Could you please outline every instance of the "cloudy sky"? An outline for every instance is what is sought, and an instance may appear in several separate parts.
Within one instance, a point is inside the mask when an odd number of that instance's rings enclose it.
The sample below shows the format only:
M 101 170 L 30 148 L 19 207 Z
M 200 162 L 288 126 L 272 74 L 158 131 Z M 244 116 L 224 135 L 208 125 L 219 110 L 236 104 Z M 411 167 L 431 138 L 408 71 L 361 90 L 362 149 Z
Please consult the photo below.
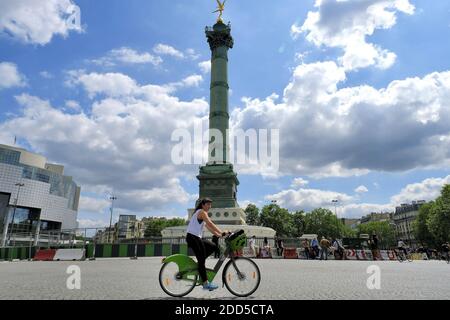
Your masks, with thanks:
M 446 0 L 328 0 L 238 1 L 228 0 L 224 19 L 231 22 L 235 45 L 229 54 L 230 109 L 232 129 L 280 129 L 280 167 L 276 175 L 268 174 L 265 167 L 236 166 L 240 181 L 238 199 L 241 207 L 251 202 L 261 206 L 273 200 L 292 210 L 328 207 L 334 210 L 331 200 L 338 199 L 337 214 L 342 217 L 357 217 L 375 211 L 388 211 L 402 203 L 436 198 L 443 184 L 450 183 L 450 14 L 450 2 Z M 207 126 L 209 105 L 210 53 L 204 34 L 205 26 L 215 23 L 214 0 L 132 1 L 106 0 L 0 0 L 0 143 L 12 145 L 16 135 L 18 145 L 46 156 L 52 162 L 63 164 L 83 190 L 79 217 L 80 227 L 104 226 L 109 223 L 109 195 L 116 194 L 115 213 L 132 213 L 141 216 L 186 216 L 198 195 L 198 165 L 176 165 L 171 161 L 172 131 L 182 128 L 192 130 L 197 124 Z M 70 23 L 74 5 L 80 8 L 81 25 Z

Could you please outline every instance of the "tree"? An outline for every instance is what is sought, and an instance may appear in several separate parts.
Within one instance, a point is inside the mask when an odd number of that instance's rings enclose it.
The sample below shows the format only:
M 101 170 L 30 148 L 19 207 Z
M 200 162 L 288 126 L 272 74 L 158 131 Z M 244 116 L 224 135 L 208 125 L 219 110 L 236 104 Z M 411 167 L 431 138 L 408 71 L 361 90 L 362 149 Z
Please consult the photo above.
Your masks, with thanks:
M 447 184 L 442 187 L 441 196 L 437 198 L 433 205 L 431 206 L 427 220 L 427 225 L 428 229 L 438 244 L 442 244 L 442 243 L 450 240 L 450 185 Z
M 257 206 L 253 204 L 249 204 L 246 208 L 245 210 L 246 216 L 246 222 L 249 226 L 250 225 L 256 226 L 260 224 L 260 217 L 259 208 L 255 207 Z
M 304 233 L 305 227 L 305 216 L 304 211 L 297 211 L 292 214 L 293 232 L 294 232 L 293 236 L 295 237 L 299 237 Z
M 278 236 L 283 237 L 287 237 L 292 236 L 293 232 L 293 227 L 292 216 L 287 209 L 282 208 L 275 204 L 271 204 L 263 207 L 260 216 L 260 225 L 271 228 L 275 230 Z
M 323 236 L 336 238 L 341 237 L 344 227 L 341 221 L 337 218 L 333 212 L 327 209 L 322 208 L 318 208 L 313 210 L 312 212 L 305 215 L 305 233 L 312 234 L 318 234 L 319 238 Z
M 415 237 L 422 245 L 431 246 L 436 246 L 436 240 L 433 235 L 429 230 L 427 222 L 430 216 L 430 212 L 435 203 L 436 202 L 432 201 L 422 205 L 419 209 L 419 213 L 413 223 L 413 228 Z
M 144 237 L 148 238 L 149 237 L 161 237 L 161 231 L 167 227 L 169 227 L 182 226 L 186 224 L 185 220 L 180 218 L 166 219 L 168 218 L 162 217 L 152 217 L 145 220 L 146 227 L 144 233 Z
M 358 225 L 358 234 L 367 234 L 372 235 L 374 232 L 378 237 L 381 247 L 389 247 L 395 244 L 396 239 L 395 234 L 395 230 L 393 226 L 387 221 L 374 221 Z

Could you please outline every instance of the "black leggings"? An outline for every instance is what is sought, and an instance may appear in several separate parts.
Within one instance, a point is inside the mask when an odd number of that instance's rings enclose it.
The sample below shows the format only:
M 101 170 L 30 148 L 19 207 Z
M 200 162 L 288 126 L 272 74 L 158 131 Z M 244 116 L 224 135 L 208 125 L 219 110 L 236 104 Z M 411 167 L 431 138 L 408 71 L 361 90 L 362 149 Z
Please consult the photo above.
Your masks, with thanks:
M 207 276 L 205 264 L 205 261 L 207 257 L 217 250 L 217 246 L 211 241 L 202 239 L 187 232 L 186 240 L 188 245 L 194 252 L 197 259 L 198 264 L 198 268 L 200 276 L 203 282 L 207 282 Z

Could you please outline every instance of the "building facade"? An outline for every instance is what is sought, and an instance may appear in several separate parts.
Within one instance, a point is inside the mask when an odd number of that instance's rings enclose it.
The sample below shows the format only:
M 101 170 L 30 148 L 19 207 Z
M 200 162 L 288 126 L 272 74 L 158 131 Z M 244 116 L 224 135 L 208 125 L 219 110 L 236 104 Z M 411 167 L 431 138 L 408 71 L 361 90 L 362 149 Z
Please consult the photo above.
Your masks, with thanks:
M 19 240 L 21 235 L 37 235 L 41 232 L 50 231 L 57 231 L 77 228 L 77 215 L 80 193 L 80 187 L 73 181 L 72 177 L 64 176 L 64 166 L 47 163 L 45 157 L 27 151 L 23 149 L 4 145 L 0 145 L 0 230 L 1 240 L 0 245 L 6 246 L 11 238 Z
M 119 240 L 123 239 L 127 239 L 144 238 L 144 225 L 141 220 L 137 220 L 135 215 L 120 215 L 117 225 L 117 237 Z
M 360 219 L 343 218 L 339 219 L 341 220 L 342 224 L 351 228 L 352 229 L 356 229 L 361 222 Z
M 391 213 L 379 213 L 374 212 L 362 217 L 360 221 L 361 224 L 372 222 L 390 222 L 392 219 L 393 214 Z
M 115 243 L 128 242 L 125 240 L 140 239 L 144 238 L 145 225 L 144 221 L 138 220 L 135 215 L 120 215 L 118 221 L 111 228 L 107 227 L 103 230 L 98 230 L 95 236 L 95 241 L 98 243 Z
M 401 204 L 401 206 L 396 207 L 395 212 L 393 215 L 393 220 L 395 224 L 396 230 L 396 234 L 397 238 L 407 242 L 407 243 L 413 247 L 417 247 L 417 242 L 414 236 L 413 227 L 413 223 L 417 216 L 418 215 L 420 206 L 427 202 L 423 200 L 418 201 L 414 201 L 410 204 Z

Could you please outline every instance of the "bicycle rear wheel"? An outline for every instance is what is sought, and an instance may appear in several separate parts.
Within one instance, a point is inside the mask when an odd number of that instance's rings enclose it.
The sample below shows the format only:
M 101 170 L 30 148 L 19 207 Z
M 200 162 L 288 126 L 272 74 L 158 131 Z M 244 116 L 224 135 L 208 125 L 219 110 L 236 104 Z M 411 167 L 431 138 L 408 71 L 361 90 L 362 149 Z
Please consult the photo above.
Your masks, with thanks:
M 190 275 L 180 275 L 178 265 L 174 262 L 168 262 L 163 264 L 160 271 L 159 276 L 159 283 L 164 292 L 173 297 L 182 297 L 188 294 L 193 290 L 197 283 L 198 274 Z
M 260 271 L 258 267 L 255 262 L 248 258 L 240 257 L 236 257 L 234 260 L 234 265 L 232 260 L 228 261 L 224 268 L 223 273 L 223 280 L 228 290 L 234 295 L 240 297 L 245 297 L 249 296 L 255 292 L 259 286 L 261 279 Z

